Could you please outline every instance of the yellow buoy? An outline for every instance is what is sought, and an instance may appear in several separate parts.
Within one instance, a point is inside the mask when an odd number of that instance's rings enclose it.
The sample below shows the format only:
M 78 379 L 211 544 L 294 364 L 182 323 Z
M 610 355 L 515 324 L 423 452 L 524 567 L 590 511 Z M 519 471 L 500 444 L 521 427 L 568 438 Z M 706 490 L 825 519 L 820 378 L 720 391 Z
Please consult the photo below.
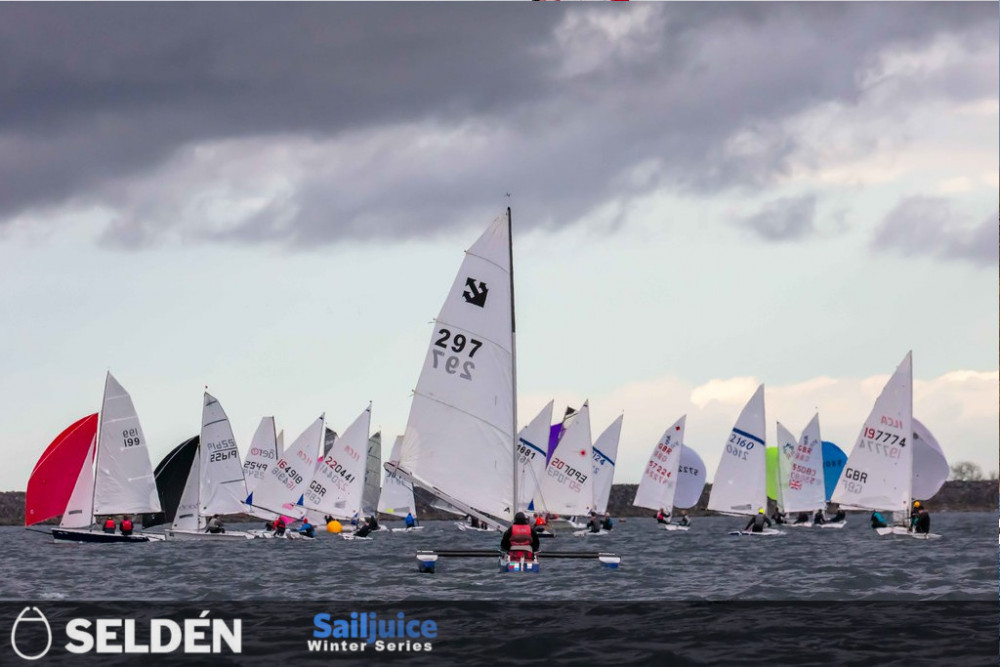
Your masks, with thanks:
M 326 524 L 326 528 L 329 533 L 339 534 L 342 530 L 342 526 L 340 522 L 336 520 L 332 520 Z

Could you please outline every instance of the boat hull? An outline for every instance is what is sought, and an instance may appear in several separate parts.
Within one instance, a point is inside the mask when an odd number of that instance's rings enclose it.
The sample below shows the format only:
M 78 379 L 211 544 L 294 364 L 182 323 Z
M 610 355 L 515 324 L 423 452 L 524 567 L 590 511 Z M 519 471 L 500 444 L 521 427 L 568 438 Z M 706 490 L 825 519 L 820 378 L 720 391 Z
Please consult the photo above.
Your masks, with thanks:
M 931 540 L 940 539 L 941 535 L 930 533 L 918 533 L 910 531 L 905 527 L 899 526 L 889 526 L 891 527 L 879 528 L 874 529 L 879 536 L 905 536 L 917 539 Z
M 418 531 L 423 530 L 424 526 L 413 526 L 415 527 L 393 528 L 391 530 L 392 533 L 405 533 Z
M 664 530 L 671 531 L 688 531 L 690 527 L 688 526 L 684 526 L 672 524 L 661 524 L 661 526 Z
M 55 528 L 52 532 L 53 539 L 58 542 L 91 543 L 134 543 L 160 541 L 164 538 L 158 535 L 141 534 L 123 535 L 119 533 L 107 533 L 100 531 L 79 530 Z
M 758 532 L 742 530 L 738 531 L 730 531 L 728 535 L 737 536 L 771 537 L 785 534 L 784 532 L 776 529 L 770 528 Z
M 528 560 L 518 559 L 511 560 L 506 554 L 499 557 L 499 568 L 501 572 L 522 573 L 532 572 L 536 573 L 540 571 L 537 559 Z
M 165 534 L 167 539 L 173 541 L 228 541 L 254 539 L 256 535 L 246 532 L 238 531 L 219 533 L 209 533 L 197 531 L 192 531 L 168 529 Z

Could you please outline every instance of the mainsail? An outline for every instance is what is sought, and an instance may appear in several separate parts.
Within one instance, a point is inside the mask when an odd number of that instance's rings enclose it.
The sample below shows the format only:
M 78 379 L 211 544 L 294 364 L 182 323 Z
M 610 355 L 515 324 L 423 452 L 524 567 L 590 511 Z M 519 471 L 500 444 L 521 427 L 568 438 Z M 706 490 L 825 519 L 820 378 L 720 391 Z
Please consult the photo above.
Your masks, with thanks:
M 909 351 L 883 389 L 862 428 L 832 497 L 832 501 L 846 507 L 873 510 L 909 512 L 913 474 L 912 419 L 912 357 Z
M 321 415 L 280 455 L 276 464 L 268 468 L 265 478 L 247 499 L 246 504 L 273 512 L 301 517 L 305 512 L 301 506 L 304 493 L 312 480 L 317 464 L 321 444 L 325 430 L 325 415 Z
M 243 501 L 248 495 L 238 450 L 228 417 L 217 399 L 206 392 L 204 396 L 200 445 L 200 466 L 199 513 L 203 516 L 218 514 L 233 514 L 243 512 L 246 508 Z
M 725 446 L 710 494 L 708 509 L 727 514 L 756 514 L 759 509 L 766 508 L 766 474 L 764 385 L 761 384 L 741 412 Z
M 913 498 L 924 500 L 932 498 L 940 490 L 950 473 L 950 468 L 941 447 L 929 430 L 919 421 L 914 416 L 912 420 L 913 432 L 913 467 L 912 494 Z
M 567 427 L 556 448 L 547 467 L 545 476 L 540 484 L 535 500 L 535 507 L 551 513 L 570 515 L 586 514 L 593 509 L 594 501 L 592 459 L 592 444 L 588 402 L 584 402 L 582 407 Z
M 545 471 L 547 460 L 546 446 L 549 435 L 551 418 L 554 401 L 550 401 L 527 426 L 522 429 L 518 437 L 518 486 L 519 494 L 518 509 L 525 509 L 530 505 Z
M 601 514 L 606 513 L 612 487 L 623 418 L 621 414 L 598 438 L 594 443 L 592 449 L 592 461 L 594 504 L 594 511 Z
M 634 506 L 657 510 L 662 508 L 672 513 L 678 486 L 686 416 L 685 414 L 665 431 L 655 446 L 642 475 L 633 503 Z
M 784 512 L 793 513 L 812 511 L 825 508 L 826 504 L 823 473 L 822 442 L 820 436 L 818 413 L 811 420 L 798 440 L 778 421 L 777 426 L 778 448 L 778 463 L 779 509 Z
M 304 497 L 300 504 L 316 512 L 342 519 L 350 519 L 361 511 L 370 423 L 371 405 L 369 405 L 344 432 L 342 436 L 335 439 L 329 451 L 316 468 L 312 480 L 304 492 Z
M 93 510 L 95 515 L 120 514 L 135 514 L 161 511 L 146 441 L 130 396 L 108 371 L 106 378 L 98 439 Z
M 416 510 L 414 501 L 413 488 L 411 483 L 398 474 L 390 470 L 386 470 L 385 476 L 382 486 L 378 504 L 378 511 L 384 513 L 403 516 L 410 512 L 416 518 Z M 389 464 L 398 464 L 402 439 L 402 436 L 396 436 L 389 458 Z
M 514 452 L 516 415 L 513 302 L 511 263 L 510 210 L 506 216 L 498 217 L 469 249 L 434 324 L 423 367 L 415 390 L 401 447 L 400 470 L 411 476 L 414 482 L 456 506 L 462 505 L 509 522 L 515 510 Z
M 281 451 L 275 432 L 274 417 L 263 417 L 254 434 L 243 465 L 245 483 L 249 494 L 253 492 L 261 481 L 265 478 L 268 468 L 276 462 Z
M 361 514 L 367 516 L 374 514 L 377 510 L 380 492 L 381 450 L 381 433 L 377 432 L 369 438 L 367 448 L 367 458 L 364 487 L 361 504 Z

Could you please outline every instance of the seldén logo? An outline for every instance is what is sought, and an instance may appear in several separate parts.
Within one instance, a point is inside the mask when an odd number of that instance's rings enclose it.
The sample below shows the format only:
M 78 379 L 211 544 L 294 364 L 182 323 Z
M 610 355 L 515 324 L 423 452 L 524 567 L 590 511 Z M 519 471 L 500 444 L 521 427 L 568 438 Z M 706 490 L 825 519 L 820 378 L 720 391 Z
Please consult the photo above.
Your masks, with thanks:
M 46 655 L 52 647 L 52 631 L 47 619 L 37 607 L 27 606 L 20 613 L 15 620 L 11 632 L 11 647 L 20 658 L 30 661 L 38 660 Z M 43 630 L 46 636 L 44 648 L 38 650 L 42 642 L 38 641 Z
M 198 617 L 176 620 L 165 618 L 156 618 L 140 621 L 130 618 L 73 618 L 66 623 L 64 634 L 69 641 L 62 647 L 71 654 L 166 654 L 178 652 L 186 654 L 212 654 L 229 653 L 238 654 L 242 652 L 242 619 L 226 620 L 208 617 L 210 612 L 206 609 Z M 11 632 L 11 645 L 16 655 L 26 660 L 37 660 L 47 655 L 52 647 L 53 633 L 48 620 L 37 607 L 25 607 L 15 620 Z
M 395 618 L 381 619 L 373 612 L 351 612 L 349 618 L 332 620 L 329 613 L 319 613 L 314 616 L 313 639 L 306 641 L 309 652 L 335 652 L 354 653 L 366 651 L 370 647 L 376 652 L 402 653 L 431 651 L 434 645 L 429 641 L 418 641 L 437 638 L 437 623 L 432 620 L 407 619 L 403 612 L 396 613 Z

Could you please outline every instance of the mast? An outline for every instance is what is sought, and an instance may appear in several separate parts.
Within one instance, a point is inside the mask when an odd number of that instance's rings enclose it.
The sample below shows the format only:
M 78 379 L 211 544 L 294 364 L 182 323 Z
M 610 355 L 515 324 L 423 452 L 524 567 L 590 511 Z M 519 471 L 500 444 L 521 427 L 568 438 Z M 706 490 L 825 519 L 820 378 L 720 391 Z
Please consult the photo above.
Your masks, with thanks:
M 111 372 L 107 370 L 104 389 L 102 396 L 100 415 L 98 420 L 97 439 L 95 443 L 94 478 L 94 482 L 92 486 L 91 519 L 91 525 L 96 524 L 96 517 L 93 512 L 96 506 L 96 491 L 99 467 L 99 463 L 101 450 L 101 437 L 105 410 L 104 401 L 106 396 L 108 381 Z
M 518 472 L 518 444 L 517 411 L 516 338 L 514 288 L 513 267 L 513 246 L 511 208 L 507 206 L 508 225 L 510 294 L 511 308 L 511 323 L 512 331 L 511 346 L 512 368 L 512 449 L 513 465 L 512 469 L 513 475 L 512 519 L 519 509 Z

